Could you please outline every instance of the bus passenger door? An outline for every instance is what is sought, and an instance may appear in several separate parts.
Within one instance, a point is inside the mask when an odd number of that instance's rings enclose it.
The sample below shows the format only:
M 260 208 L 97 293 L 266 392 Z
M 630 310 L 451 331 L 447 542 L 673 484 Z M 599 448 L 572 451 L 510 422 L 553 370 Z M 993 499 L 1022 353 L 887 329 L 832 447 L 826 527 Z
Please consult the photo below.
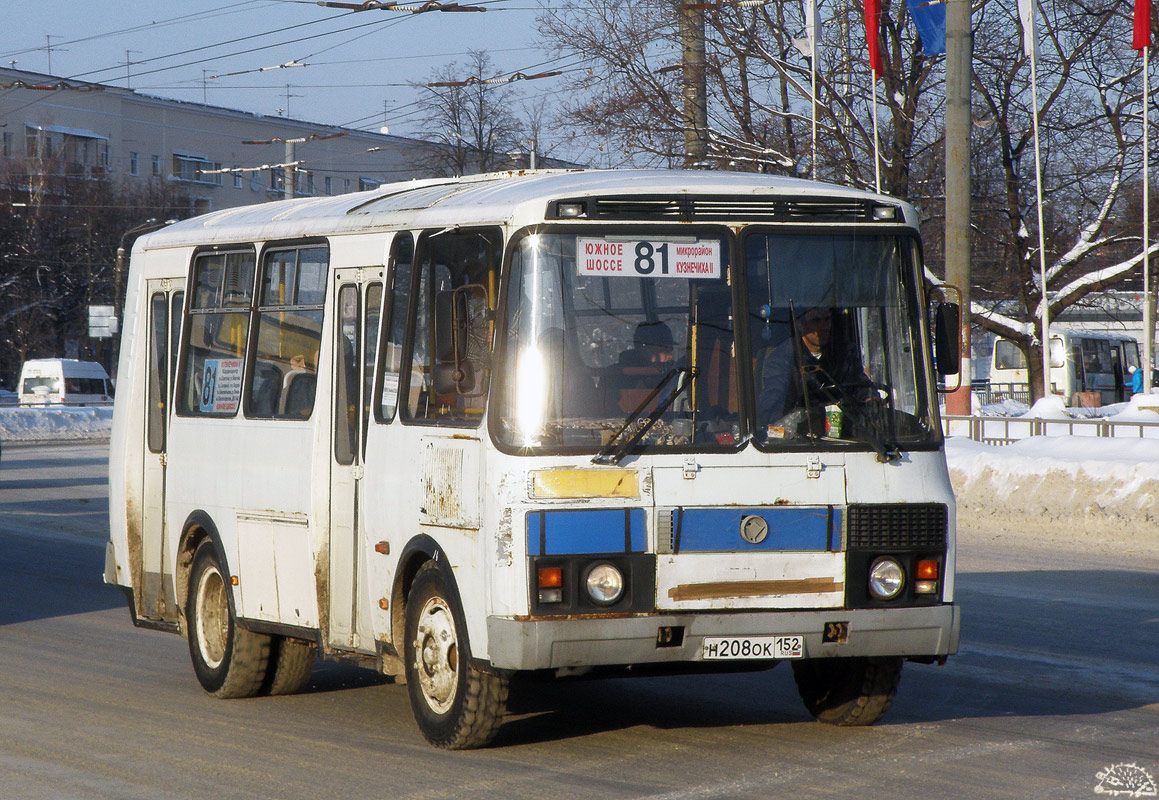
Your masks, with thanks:
M 369 612 L 359 545 L 361 539 L 360 490 L 362 484 L 366 409 L 371 400 L 371 384 L 382 296 L 382 268 L 336 269 L 332 436 L 330 480 L 329 557 L 329 644 L 341 649 L 367 649 L 375 646 L 369 631 Z
M 148 280 L 146 286 L 148 326 L 147 365 L 144 398 L 145 442 L 140 507 L 140 529 L 141 577 L 133 583 L 139 587 L 138 613 L 147 619 L 177 621 L 177 612 L 172 571 L 168 567 L 171 552 L 166 521 L 166 478 L 167 432 L 184 298 L 184 279 Z

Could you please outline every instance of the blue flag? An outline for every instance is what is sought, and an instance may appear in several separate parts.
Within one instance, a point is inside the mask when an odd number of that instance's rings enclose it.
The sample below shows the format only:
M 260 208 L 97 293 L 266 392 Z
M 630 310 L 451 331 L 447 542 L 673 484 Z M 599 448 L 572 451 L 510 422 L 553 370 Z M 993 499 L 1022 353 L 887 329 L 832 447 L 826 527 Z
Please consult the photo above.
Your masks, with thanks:
M 945 0 L 906 0 L 907 9 L 918 31 L 925 56 L 933 56 L 945 53 L 946 11 Z

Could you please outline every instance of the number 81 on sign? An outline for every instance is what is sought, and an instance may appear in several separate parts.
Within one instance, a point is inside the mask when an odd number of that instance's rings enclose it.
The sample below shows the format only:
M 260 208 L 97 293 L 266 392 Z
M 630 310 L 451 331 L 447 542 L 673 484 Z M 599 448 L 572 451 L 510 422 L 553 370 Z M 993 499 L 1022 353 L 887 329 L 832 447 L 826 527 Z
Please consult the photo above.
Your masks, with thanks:
M 577 237 L 576 256 L 578 274 L 584 276 L 702 279 L 720 278 L 722 273 L 721 258 L 721 244 L 719 240 L 690 241 L 686 240 L 609 240 Z

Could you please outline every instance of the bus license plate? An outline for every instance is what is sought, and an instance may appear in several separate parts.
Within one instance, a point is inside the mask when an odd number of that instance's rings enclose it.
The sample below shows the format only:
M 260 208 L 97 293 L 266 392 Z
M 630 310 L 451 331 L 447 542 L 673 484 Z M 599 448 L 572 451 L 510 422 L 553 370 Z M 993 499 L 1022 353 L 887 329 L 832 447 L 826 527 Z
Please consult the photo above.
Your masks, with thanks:
M 705 660 L 763 659 L 790 659 L 803 657 L 804 635 L 787 635 L 783 636 L 717 637 L 706 637 L 703 642 L 701 657 Z

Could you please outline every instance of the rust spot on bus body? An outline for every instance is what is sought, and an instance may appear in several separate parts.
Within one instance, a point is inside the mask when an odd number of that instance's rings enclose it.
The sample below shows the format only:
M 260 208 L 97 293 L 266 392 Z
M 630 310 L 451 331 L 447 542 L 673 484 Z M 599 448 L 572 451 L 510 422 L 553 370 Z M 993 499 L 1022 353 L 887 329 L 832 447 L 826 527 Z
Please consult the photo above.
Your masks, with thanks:
M 668 589 L 668 596 L 677 602 L 738 597 L 756 597 L 801 594 L 820 594 L 843 591 L 843 583 L 833 578 L 809 578 L 805 579 L 757 581 L 736 581 L 679 585 Z

